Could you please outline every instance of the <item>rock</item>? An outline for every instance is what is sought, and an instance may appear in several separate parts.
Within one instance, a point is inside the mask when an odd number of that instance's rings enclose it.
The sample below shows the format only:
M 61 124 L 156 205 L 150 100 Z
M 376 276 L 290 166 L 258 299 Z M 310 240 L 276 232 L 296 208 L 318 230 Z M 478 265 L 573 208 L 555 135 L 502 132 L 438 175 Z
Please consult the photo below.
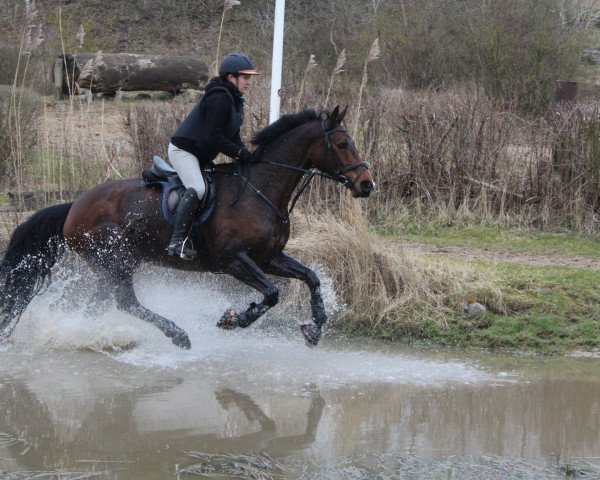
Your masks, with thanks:
M 478 302 L 467 302 L 462 305 L 463 312 L 467 315 L 471 317 L 477 317 L 483 315 L 487 311 L 486 307 Z

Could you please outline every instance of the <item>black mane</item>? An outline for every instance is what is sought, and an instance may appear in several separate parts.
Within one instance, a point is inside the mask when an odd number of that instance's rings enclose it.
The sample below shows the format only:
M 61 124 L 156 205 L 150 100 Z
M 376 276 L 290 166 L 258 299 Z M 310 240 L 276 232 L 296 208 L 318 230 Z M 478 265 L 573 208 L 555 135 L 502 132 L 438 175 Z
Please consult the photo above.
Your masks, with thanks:
M 253 144 L 263 146 L 270 143 L 283 134 L 299 126 L 319 118 L 319 116 L 314 109 L 306 109 L 303 111 L 298 113 L 294 113 L 283 116 L 272 124 L 266 127 L 256 134 L 254 136 L 251 140 Z

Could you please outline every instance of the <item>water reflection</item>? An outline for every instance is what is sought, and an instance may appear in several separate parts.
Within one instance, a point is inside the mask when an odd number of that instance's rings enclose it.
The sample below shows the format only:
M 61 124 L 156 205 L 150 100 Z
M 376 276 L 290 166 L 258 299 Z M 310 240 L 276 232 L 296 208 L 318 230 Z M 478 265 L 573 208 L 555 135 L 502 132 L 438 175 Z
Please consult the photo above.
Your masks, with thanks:
M 303 399 L 301 403 L 309 402 L 304 421 L 304 431 L 294 434 L 283 434 L 279 432 L 276 422 L 265 413 L 263 408 L 256 403 L 249 395 L 233 389 L 222 389 L 215 392 L 215 396 L 219 405 L 227 414 L 226 437 L 217 437 L 211 434 L 199 436 L 193 439 L 193 443 L 206 452 L 255 452 L 270 451 L 272 456 L 285 456 L 296 450 L 303 449 L 314 442 L 317 428 L 321 419 L 325 403 L 320 394 L 316 391 L 308 397 Z M 243 415 L 242 421 L 234 414 L 237 408 Z M 254 431 L 246 432 L 250 425 L 254 426 Z M 300 413 L 298 420 L 303 419 Z
M 283 379 L 258 383 L 239 375 L 207 375 L 205 371 L 161 371 L 118 368 L 109 376 L 109 361 L 94 367 L 86 360 L 85 371 L 45 369 L 25 376 L 0 378 L 0 431 L 7 435 L 0 437 L 0 468 L 7 470 L 112 470 L 112 479 L 171 478 L 177 465 L 184 466 L 195 463 L 184 452 L 227 453 L 266 453 L 275 458 L 292 458 L 313 466 L 334 465 L 342 459 L 349 465 L 363 463 L 365 454 L 408 454 L 423 461 L 462 460 L 468 463 L 485 456 L 527 460 L 531 464 L 549 466 L 559 458 L 597 458 L 600 451 L 600 384 L 596 376 L 566 374 L 557 378 L 540 374 L 508 383 L 449 383 L 445 385 L 419 385 L 365 382 L 357 385 L 314 386 Z
M 320 393 L 314 390 L 289 399 L 262 395 L 259 400 L 238 388 L 216 388 L 204 379 L 155 379 L 155 384 L 140 386 L 134 390 L 96 391 L 92 397 L 73 390 L 66 392 L 51 386 L 46 390 L 40 390 L 38 381 L 34 378 L 30 383 L 6 378 L 0 389 L 0 403 L 7 408 L 0 421 L 0 430 L 9 441 L 2 450 L 0 465 L 9 471 L 66 469 L 71 470 L 93 469 L 113 471 L 112 478 L 165 478 L 173 474 L 175 465 L 192 462 L 183 452 L 194 450 L 206 452 L 253 452 L 270 451 L 273 456 L 284 456 L 313 444 L 325 403 Z

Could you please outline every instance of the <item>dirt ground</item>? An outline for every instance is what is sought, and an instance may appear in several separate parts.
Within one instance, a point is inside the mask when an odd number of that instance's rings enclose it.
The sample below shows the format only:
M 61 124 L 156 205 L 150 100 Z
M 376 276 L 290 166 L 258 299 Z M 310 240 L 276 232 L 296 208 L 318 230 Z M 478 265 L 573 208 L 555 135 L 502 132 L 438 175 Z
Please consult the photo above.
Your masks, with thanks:
M 600 260 L 596 260 L 581 256 L 574 255 L 550 253 L 546 255 L 526 253 L 526 254 L 507 252 L 489 249 L 480 249 L 471 247 L 459 246 L 438 246 L 414 243 L 402 243 L 402 247 L 407 254 L 412 255 L 429 255 L 454 257 L 467 260 L 484 260 L 502 263 L 516 263 L 530 265 L 568 267 L 596 269 L 600 269 Z

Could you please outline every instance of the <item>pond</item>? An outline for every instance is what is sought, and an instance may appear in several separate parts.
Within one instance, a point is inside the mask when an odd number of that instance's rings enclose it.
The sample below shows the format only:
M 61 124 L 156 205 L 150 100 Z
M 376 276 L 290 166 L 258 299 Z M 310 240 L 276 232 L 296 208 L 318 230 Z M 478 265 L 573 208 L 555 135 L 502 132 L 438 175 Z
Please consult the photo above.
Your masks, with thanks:
M 8 478 L 66 478 L 155 479 L 192 478 L 387 479 L 600 478 L 600 360 L 591 358 L 541 358 L 404 347 L 386 343 L 346 340 L 327 333 L 318 348 L 306 348 L 292 312 L 284 307 L 248 330 L 222 331 L 215 327 L 216 320 L 231 303 L 240 304 L 254 297 L 250 291 L 233 291 L 227 280 L 210 276 L 186 276 L 157 269 L 146 269 L 135 280 L 141 302 L 177 322 L 191 335 L 192 350 L 180 350 L 154 328 L 105 304 L 87 282 L 59 272 L 52 286 L 31 304 L 8 342 L 0 348 L 0 396 L 3 412 L 0 422 L 0 468 Z

